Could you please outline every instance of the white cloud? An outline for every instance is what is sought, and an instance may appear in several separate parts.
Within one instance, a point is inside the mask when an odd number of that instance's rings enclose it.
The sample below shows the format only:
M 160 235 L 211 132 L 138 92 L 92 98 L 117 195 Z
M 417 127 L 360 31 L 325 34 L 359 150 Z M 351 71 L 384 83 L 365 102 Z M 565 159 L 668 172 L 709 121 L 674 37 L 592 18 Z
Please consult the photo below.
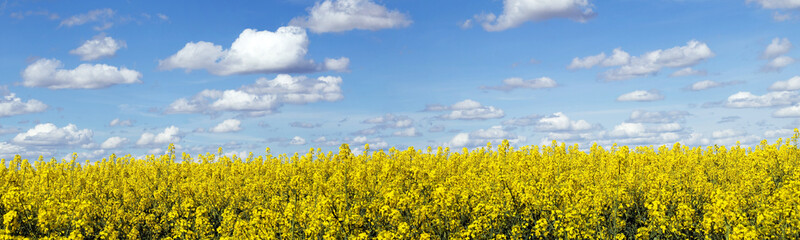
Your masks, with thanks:
M 403 129 L 395 132 L 392 134 L 393 136 L 406 137 L 412 137 L 421 135 L 417 132 L 415 127 L 411 127 L 409 128 Z
M 456 103 L 449 107 L 437 105 L 431 106 L 430 104 L 426 110 L 429 111 L 440 111 L 451 110 L 450 113 L 438 116 L 439 118 L 444 119 L 476 120 L 480 120 L 496 118 L 502 118 L 505 114 L 502 110 L 493 106 L 482 106 L 479 102 L 469 99 L 467 99 Z
M 744 133 L 736 130 L 730 129 L 723 129 L 725 130 L 720 130 L 712 132 L 712 138 L 718 138 L 716 139 L 723 138 L 728 138 L 733 137 L 740 136 L 744 135 Z
M 630 54 L 624 51 L 620 48 L 617 48 L 612 51 L 612 55 L 602 61 L 602 66 L 607 66 L 605 67 L 613 66 L 617 66 L 627 64 L 630 62 Z
M 540 118 L 536 124 L 536 129 L 542 131 L 582 131 L 589 130 L 594 127 L 585 120 L 572 121 L 571 119 L 561 112 L 558 112 L 548 116 Z
M 742 82 L 738 81 L 731 81 L 721 82 L 710 80 L 704 80 L 702 81 L 698 81 L 687 87 L 685 89 L 693 91 L 699 91 L 708 89 L 713 88 L 721 87 L 738 84 Z
M 658 73 L 661 69 L 666 67 L 673 68 L 683 68 L 693 66 L 715 55 L 706 44 L 695 40 L 691 40 L 684 46 L 679 46 L 663 50 L 661 49 L 649 52 L 639 56 L 632 57 L 628 63 L 620 66 L 619 68 L 608 70 L 600 76 L 607 80 L 624 80 L 628 79 L 649 76 Z
M 136 71 L 125 68 L 119 68 L 103 64 L 82 64 L 74 69 L 62 69 L 63 65 L 58 59 L 39 59 L 27 67 L 22 73 L 23 85 L 27 87 L 46 87 L 52 89 L 77 88 L 91 89 L 98 88 L 103 88 L 118 84 L 126 84 L 141 83 L 142 74 Z
M 106 57 L 110 57 L 115 55 L 116 51 L 127 46 L 124 41 L 116 40 L 110 37 L 105 36 L 101 34 L 102 35 L 95 36 L 93 39 L 85 41 L 82 45 L 77 48 L 70 51 L 69 53 L 75 55 L 81 56 L 81 60 L 86 61 L 94 60 Z
M 16 145 L 6 142 L 0 142 L 0 158 L 9 158 L 15 155 L 20 154 L 20 155 L 25 154 L 26 149 L 22 146 Z
M 494 126 L 487 129 L 481 129 L 468 133 L 460 133 L 456 135 L 448 142 L 444 145 L 455 147 L 470 147 L 485 146 L 486 143 L 491 142 L 495 144 L 495 145 L 501 143 L 504 139 L 509 141 L 512 144 L 516 144 L 526 140 L 525 136 L 517 136 L 516 134 L 506 131 L 500 126 Z
M 739 92 L 728 97 L 725 103 L 725 107 L 736 108 L 752 108 L 767 107 L 785 105 L 789 105 L 798 100 L 798 93 L 790 91 L 781 91 L 777 92 L 770 92 L 764 95 L 760 96 L 755 95 L 749 92 Z
M 580 22 L 585 22 L 597 15 L 593 10 L 593 5 L 587 0 L 503 0 L 504 8 L 503 13 L 496 17 L 493 13 L 478 15 L 475 19 L 482 23 L 483 28 L 487 31 L 502 31 L 507 29 L 516 27 L 528 21 L 540 21 L 555 18 L 565 18 Z
M 109 126 L 132 126 L 132 122 L 130 119 L 124 120 L 118 119 L 120 118 L 116 118 L 111 121 L 110 120 Z
M 774 112 L 773 115 L 775 117 L 800 117 L 800 103 L 796 104 L 796 105 L 783 108 L 780 109 Z
M 291 140 L 289 144 L 292 145 L 304 145 L 306 144 L 306 140 L 303 138 L 298 136 L 294 136 Z
M 173 102 L 165 109 L 164 113 L 211 113 L 223 111 L 240 111 L 254 113 L 271 113 L 285 103 L 294 104 L 304 104 L 325 101 L 331 102 L 341 100 L 343 97 L 340 85 L 342 81 L 341 77 L 324 76 L 313 79 L 302 76 L 295 77 L 285 74 L 279 74 L 275 79 L 259 78 L 254 84 L 243 86 L 237 90 L 204 90 L 189 99 L 181 98 Z
M 795 76 L 785 81 L 778 81 L 772 84 L 769 88 L 769 90 L 774 91 L 783 91 L 800 90 L 800 76 Z
M 767 138 L 783 138 L 785 139 L 790 138 L 794 135 L 794 131 L 791 129 L 778 129 L 776 130 L 769 130 L 765 131 L 764 136 Z
M 92 10 L 84 14 L 75 15 L 61 21 L 60 26 L 65 26 L 69 27 L 81 25 L 92 22 L 100 21 L 104 21 L 114 16 L 115 12 L 114 10 L 107 8 L 101 9 Z
M 104 141 L 100 146 L 103 149 L 112 149 L 117 148 L 128 142 L 128 139 L 123 137 L 118 137 L 114 136 L 116 137 L 111 137 Z
M 774 38 L 770 44 L 766 48 L 762 54 L 761 58 L 768 59 L 772 59 L 787 53 L 791 50 L 792 46 L 791 42 L 786 38 Z
M 376 124 L 376 127 L 381 129 L 390 128 L 407 128 L 413 125 L 414 120 L 407 116 L 390 114 L 385 114 L 385 115 L 377 117 L 370 118 L 363 121 L 363 123 L 372 124 Z
M 389 10 L 384 6 L 377 4 L 370 0 L 324 0 L 326 1 L 316 3 L 313 7 L 309 9 L 309 16 L 297 17 L 291 20 L 290 25 L 305 27 L 316 33 L 337 32 L 349 31 L 354 29 L 369 30 L 373 31 L 382 29 L 408 27 L 412 22 L 408 16 L 396 10 Z
M 51 123 L 45 123 L 43 124 L 38 124 L 34 127 L 23 133 L 16 135 L 12 140 L 13 143 L 23 145 L 55 146 L 68 145 L 73 145 L 86 144 L 91 142 L 93 133 L 90 129 L 78 129 L 76 125 L 72 124 L 68 124 L 67 126 L 60 128 Z
M 794 63 L 796 60 L 790 57 L 786 56 L 782 56 L 775 58 L 770 61 L 764 66 L 762 67 L 762 71 L 767 72 L 776 71 L 780 71 L 787 66 Z
M 625 137 L 629 138 L 636 137 L 646 137 L 646 131 L 645 126 L 641 123 L 622 123 L 616 126 L 615 126 L 613 130 L 608 134 L 612 137 Z
M 364 136 L 358 136 L 354 138 L 346 140 L 349 144 L 351 146 L 361 145 L 365 144 L 369 144 L 371 149 L 379 149 L 388 147 L 388 143 L 379 138 L 373 138 L 371 139 Z M 361 152 L 355 150 L 352 152 L 356 153 Z
M 766 66 L 765 64 L 761 69 L 761 71 L 768 72 L 780 72 L 784 68 L 795 62 L 794 58 L 786 56 L 781 56 L 769 61 Z
M 722 83 L 710 80 L 705 80 L 697 82 L 696 82 L 689 87 L 690 90 L 697 91 L 722 86 Z
M 336 59 L 325 58 L 324 63 L 325 69 L 333 71 L 342 72 L 347 72 L 350 61 L 349 58 L 343 57 Z
M 0 100 L 0 118 L 5 117 L 24 114 L 40 112 L 44 111 L 49 107 L 40 101 L 35 99 L 31 99 L 23 103 L 22 98 L 16 97 L 15 93 L 7 93 Z
M 557 83 L 552 79 L 548 77 L 542 77 L 533 79 L 525 80 L 524 79 L 515 77 L 516 78 L 508 78 L 503 80 L 503 85 L 500 86 L 482 87 L 484 89 L 488 89 L 506 91 L 517 89 L 525 88 L 529 89 L 552 88 L 557 86 Z
M 574 58 L 569 66 L 567 66 L 567 69 L 576 69 L 580 68 L 589 69 L 601 63 L 606 58 L 605 53 L 600 53 L 600 54 L 592 56 L 582 57 L 584 58 L 577 58 L 579 57 Z
M 693 76 L 704 76 L 708 73 L 704 70 L 696 70 L 690 67 L 686 67 L 676 71 L 670 74 L 669 77 L 674 77 Z
M 566 69 L 575 69 L 582 68 L 589 69 L 597 65 L 601 65 L 606 67 L 613 66 L 617 66 L 627 64 L 630 62 L 630 54 L 624 51 L 620 47 L 613 50 L 611 57 L 606 57 L 605 53 L 601 53 L 597 55 L 584 57 L 585 58 L 573 58 L 572 62 Z
M 155 134 L 147 132 L 143 133 L 139 139 L 136 144 L 139 145 L 152 145 L 163 144 L 176 143 L 180 141 L 181 137 L 179 134 L 179 128 L 175 126 L 171 126 L 166 128 L 162 132 Z
M 763 8 L 768 9 L 789 9 L 800 8 L 800 1 L 794 0 L 747 0 L 748 3 L 754 2 L 758 4 Z
M 227 119 L 215 126 L 209 129 L 209 132 L 218 133 L 236 132 L 242 130 L 241 126 L 240 128 L 241 121 L 236 119 Z
M 298 72 L 308 72 L 320 70 L 327 70 L 342 71 L 350 63 L 348 58 L 328 59 L 324 65 L 316 65 L 313 60 L 305 59 L 308 49 L 309 41 L 305 30 L 299 27 L 290 26 L 278 28 L 274 33 L 267 30 L 261 31 L 253 29 L 245 29 L 231 45 L 229 49 L 223 50 L 222 46 L 207 42 L 189 42 L 175 54 L 163 60 L 159 60 L 159 68 L 165 70 L 180 68 L 188 70 L 205 69 L 211 74 L 220 75 L 263 73 Z
M 634 110 L 627 121 L 633 123 L 669 123 L 680 122 L 684 121 L 685 117 L 689 115 L 689 113 L 684 111 L 676 111 L 678 110 L 670 111 L 656 111 Z
M 646 101 L 655 101 L 664 99 L 664 96 L 659 93 L 658 91 L 653 90 L 647 91 L 641 90 L 637 90 L 632 92 L 623 94 L 616 99 L 618 101 L 637 101 L 641 102 Z

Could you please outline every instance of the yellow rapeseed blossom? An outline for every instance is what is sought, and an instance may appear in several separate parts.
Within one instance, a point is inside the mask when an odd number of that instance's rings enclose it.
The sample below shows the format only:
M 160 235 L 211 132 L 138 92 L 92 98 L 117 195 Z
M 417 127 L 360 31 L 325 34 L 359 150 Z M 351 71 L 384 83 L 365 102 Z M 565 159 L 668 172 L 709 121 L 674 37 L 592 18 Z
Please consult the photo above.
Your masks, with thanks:
M 344 143 L 336 154 L 312 148 L 306 153 L 272 155 L 268 147 L 263 155 L 225 157 L 221 148 L 215 153 L 192 155 L 183 152 L 178 160 L 173 144 L 163 156 L 150 155 L 140 159 L 114 155 L 93 162 L 77 163 L 77 155 L 63 161 L 38 159 L 32 163 L 18 156 L 0 164 L 0 239 L 443 239 L 800 239 L 800 150 L 796 144 L 800 134 L 796 129 L 794 137 L 771 144 L 765 141 L 752 148 L 713 146 L 691 148 L 680 144 L 658 147 L 600 146 L 595 144 L 585 152 L 577 146 L 554 142 L 549 146 L 511 147 L 507 141 L 477 149 L 423 148 L 375 150 L 365 144 L 363 152 L 354 152 Z

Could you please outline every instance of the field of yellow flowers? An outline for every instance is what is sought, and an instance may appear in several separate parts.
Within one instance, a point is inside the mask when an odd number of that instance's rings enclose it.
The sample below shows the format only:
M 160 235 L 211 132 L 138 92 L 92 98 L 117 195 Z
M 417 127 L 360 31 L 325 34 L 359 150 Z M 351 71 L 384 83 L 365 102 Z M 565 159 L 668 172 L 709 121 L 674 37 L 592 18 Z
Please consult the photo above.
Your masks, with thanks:
M 373 239 L 765 239 L 800 239 L 800 149 L 796 146 L 799 134 L 796 129 L 793 137 L 770 144 L 766 141 L 752 148 L 715 146 L 690 148 L 679 144 L 657 147 L 593 146 L 587 151 L 565 145 L 509 147 L 508 143 L 474 150 L 453 151 L 441 148 L 371 151 L 355 154 L 344 144 L 335 155 L 314 149 L 304 154 L 271 156 L 268 150 L 265 156 L 221 157 L 222 153 L 191 156 L 185 153 L 179 157 L 171 146 L 168 154 L 138 159 L 113 155 L 98 161 L 81 164 L 73 160 L 29 161 L 18 157 L 0 166 L 0 214 L 2 218 L 0 238 L 147 239 Z

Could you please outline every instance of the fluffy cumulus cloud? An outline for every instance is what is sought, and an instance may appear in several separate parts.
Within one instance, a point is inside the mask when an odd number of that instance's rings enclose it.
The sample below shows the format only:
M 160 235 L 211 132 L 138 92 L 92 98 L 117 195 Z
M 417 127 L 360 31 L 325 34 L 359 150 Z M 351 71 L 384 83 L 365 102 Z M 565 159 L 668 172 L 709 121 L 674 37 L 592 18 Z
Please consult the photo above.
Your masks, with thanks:
M 166 70 L 181 68 L 187 71 L 205 69 L 211 74 L 222 75 L 264 73 L 308 72 L 322 70 L 345 71 L 349 62 L 348 58 L 330 59 L 326 60 L 325 64 L 319 65 L 305 58 L 308 51 L 309 41 L 305 30 L 299 27 L 290 26 L 278 28 L 274 33 L 267 30 L 261 31 L 253 29 L 245 29 L 231 45 L 229 49 L 224 49 L 219 45 L 203 41 L 187 43 L 183 48 L 173 55 L 165 59 L 159 61 L 159 69 Z
M 412 22 L 407 15 L 402 13 L 397 10 L 389 10 L 384 6 L 378 4 L 370 0 L 326 0 L 317 3 L 308 10 L 309 15 L 295 18 L 290 21 L 290 25 L 303 27 L 307 28 L 316 33 L 337 32 L 349 31 L 354 29 L 369 30 L 377 30 L 391 28 L 399 28 L 409 26 Z
M 669 77 L 675 77 L 694 76 L 703 76 L 707 75 L 707 71 L 703 70 L 697 70 L 690 67 L 686 67 L 678 70 L 670 74 Z
M 298 136 L 295 136 L 290 140 L 289 144 L 292 145 L 304 145 L 306 144 L 306 140 L 303 138 Z
M 348 71 L 348 67 L 350 62 L 349 58 L 344 57 L 340 57 L 342 58 L 334 59 L 326 58 L 324 61 L 324 68 L 328 70 L 340 72 L 344 72 Z
M 535 128 L 540 131 L 583 131 L 595 128 L 585 120 L 581 120 L 573 121 L 567 116 L 561 112 L 557 112 L 551 115 L 539 118 L 535 124 Z
M 606 53 L 601 53 L 597 55 L 584 57 L 585 58 L 573 58 L 572 63 L 566 68 L 572 70 L 582 68 L 589 69 L 597 65 L 600 65 L 605 67 L 622 65 L 630 62 L 630 54 L 624 51 L 620 48 L 613 49 L 612 56 L 606 57 Z
M 779 91 L 775 92 L 770 92 L 761 96 L 755 95 L 749 92 L 738 92 L 728 97 L 724 104 L 724 106 L 731 108 L 755 108 L 788 105 L 799 100 L 798 97 L 798 92 L 794 91 Z
M 41 101 L 34 99 L 24 101 L 13 93 L 7 92 L 0 100 L 0 118 L 5 117 L 24 114 L 40 112 L 44 111 L 49 107 Z M 0 93 L 4 92 L 4 91 L 0 91 Z M 2 90 L 5 88 L 0 88 Z
M 774 112 L 773 115 L 775 117 L 796 117 L 794 118 L 800 117 L 800 103 L 796 104 L 796 105 L 783 108 L 780 109 Z
M 116 137 L 111 137 L 105 140 L 100 146 L 103 149 L 113 149 L 118 148 L 127 143 L 128 139 L 123 137 L 119 137 L 115 136 Z
M 169 105 L 163 112 L 168 113 L 213 113 L 227 111 L 247 112 L 256 115 L 271 113 L 284 104 L 303 104 L 324 101 L 337 101 L 343 98 L 340 86 L 342 81 L 341 77 L 324 76 L 314 79 L 303 76 L 293 76 L 285 74 L 280 74 L 273 79 L 259 78 L 254 84 L 243 86 L 239 89 L 223 90 L 206 90 L 202 91 L 191 98 L 180 98 Z
M 774 38 L 770 44 L 766 48 L 762 54 L 761 58 L 770 60 L 762 67 L 762 71 L 767 72 L 780 71 L 787 66 L 797 61 L 794 58 L 783 55 L 790 51 L 792 47 L 791 42 L 786 38 Z
M 508 78 L 503 80 L 503 84 L 499 86 L 484 86 L 480 88 L 487 89 L 505 91 L 510 91 L 516 89 L 530 89 L 551 88 L 556 87 L 557 83 L 552 79 L 548 77 L 543 77 L 526 80 L 521 78 L 513 77 L 515 78 Z
M 503 0 L 503 12 L 498 16 L 492 13 L 479 15 L 474 16 L 476 20 L 482 23 L 482 27 L 487 31 L 501 31 L 519 26 L 524 23 L 530 21 L 540 21 L 555 18 L 565 18 L 580 22 L 586 22 L 597 14 L 593 11 L 594 6 L 587 0 Z
M 693 91 L 699 91 L 714 88 L 721 87 L 738 84 L 742 82 L 736 81 L 732 81 L 722 82 L 710 80 L 703 80 L 694 83 L 691 85 L 685 88 L 685 89 Z
M 670 111 L 654 111 L 638 110 L 634 110 L 627 121 L 633 123 L 666 123 L 683 122 L 688 115 L 689 117 L 689 112 L 676 110 Z
M 236 119 L 227 119 L 215 126 L 209 129 L 209 132 L 218 133 L 236 132 L 242 130 L 241 126 L 241 121 Z
M 767 72 L 773 72 L 780 71 L 787 66 L 797 61 L 793 58 L 788 56 L 780 56 L 771 60 L 765 65 L 762 67 L 762 71 Z
M 786 38 L 774 38 L 770 44 L 766 48 L 763 52 L 761 57 L 764 59 L 772 59 L 785 54 L 791 50 L 792 46 L 791 42 Z
M 597 65 L 608 66 L 618 66 L 617 68 L 611 69 L 601 74 L 601 77 L 608 81 L 623 80 L 634 78 L 644 77 L 656 74 L 663 68 L 681 68 L 682 74 L 694 73 L 693 70 L 687 68 L 698 64 L 704 60 L 716 56 L 706 44 L 695 40 L 691 40 L 684 46 L 678 46 L 667 49 L 663 49 L 647 52 L 639 56 L 630 57 L 627 53 L 617 48 L 611 57 L 606 57 L 604 53 L 599 55 L 582 58 L 575 58 L 567 68 L 571 69 L 586 68 L 590 68 Z
M 69 53 L 71 54 L 80 56 L 82 61 L 89 61 L 98 59 L 106 57 L 110 57 L 115 55 L 117 50 L 126 47 L 126 43 L 120 40 L 116 40 L 108 36 L 98 35 L 93 38 L 93 39 L 85 41 L 82 45 L 77 48 L 70 51 Z
M 136 71 L 125 68 L 120 68 L 103 64 L 82 64 L 74 69 L 63 69 L 63 64 L 58 59 L 39 59 L 24 69 L 22 76 L 23 80 L 22 85 L 29 87 L 44 87 L 52 89 L 80 88 L 89 89 L 103 88 L 119 84 L 126 84 L 141 83 L 142 74 Z
M 655 90 L 643 91 L 645 90 L 637 90 L 632 92 L 623 94 L 619 96 L 616 100 L 619 101 L 637 101 L 641 102 L 650 101 L 655 101 L 664 99 L 664 96 Z
M 512 144 L 517 144 L 526 140 L 525 136 L 518 136 L 515 134 L 504 130 L 502 126 L 494 126 L 487 129 L 481 129 L 468 133 L 459 133 L 453 137 L 450 141 L 445 144 L 446 146 L 457 147 L 475 147 L 484 146 L 490 142 L 496 145 L 500 143 L 504 140 L 508 140 Z
M 175 126 L 171 126 L 166 128 L 161 132 L 154 134 L 155 133 L 146 132 L 142 134 L 136 144 L 141 146 L 148 145 L 156 145 L 174 143 L 178 143 L 181 139 L 179 128 Z
M 800 90 L 800 76 L 795 76 L 785 81 L 778 81 L 772 84 L 769 88 L 769 90 L 774 91 L 785 91 Z
M 473 120 L 483 120 L 488 119 L 501 118 L 505 115 L 503 110 L 492 106 L 484 106 L 478 102 L 470 99 L 466 99 L 450 106 L 436 105 L 428 105 L 425 111 L 450 111 L 449 113 L 438 116 L 438 118 L 443 119 Z
M 39 124 L 25 132 L 17 134 L 12 140 L 13 143 L 20 145 L 51 146 L 77 145 L 82 144 L 87 144 L 91 142 L 93 134 L 92 130 L 86 129 L 78 129 L 77 125 L 71 124 L 60 128 L 51 123 L 46 123 L 42 124 Z

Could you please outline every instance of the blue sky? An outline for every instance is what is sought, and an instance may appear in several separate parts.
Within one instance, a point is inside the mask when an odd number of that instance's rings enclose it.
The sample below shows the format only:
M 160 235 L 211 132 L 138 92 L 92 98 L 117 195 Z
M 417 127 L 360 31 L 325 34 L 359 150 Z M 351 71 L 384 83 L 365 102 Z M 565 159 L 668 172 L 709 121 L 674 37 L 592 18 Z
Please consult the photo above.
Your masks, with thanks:
M 227 154 L 262 153 L 267 146 L 275 153 L 307 152 L 310 147 L 334 152 L 342 142 L 358 149 L 369 143 L 372 148 L 444 146 L 473 148 L 508 138 L 515 146 L 548 144 L 553 140 L 582 144 L 662 145 L 678 142 L 689 145 L 756 145 L 760 140 L 791 136 L 800 123 L 800 72 L 796 62 L 800 54 L 792 44 L 800 39 L 800 0 L 656 0 L 652 1 L 530 0 L 479 1 L 305 0 L 220 2 L 216 1 L 112 1 L 98 2 L 1 0 L 0 11 L 0 157 L 65 157 L 76 151 L 82 159 L 98 159 L 111 153 L 141 155 L 163 153 L 168 143 L 175 143 L 180 151 L 196 154 L 215 151 L 221 145 Z

